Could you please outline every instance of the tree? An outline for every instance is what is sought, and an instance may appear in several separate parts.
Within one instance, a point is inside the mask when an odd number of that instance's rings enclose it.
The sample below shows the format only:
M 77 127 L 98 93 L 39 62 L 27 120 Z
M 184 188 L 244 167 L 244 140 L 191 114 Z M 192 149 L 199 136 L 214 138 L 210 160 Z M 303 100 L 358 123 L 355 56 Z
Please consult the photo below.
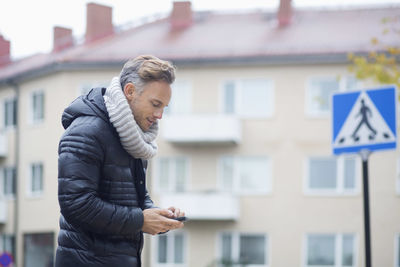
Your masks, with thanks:
M 395 84 L 399 90 L 400 88 L 400 70 L 399 66 L 400 50 L 400 15 L 393 17 L 383 18 L 381 22 L 384 26 L 383 35 L 394 34 L 397 41 L 395 46 L 384 46 L 382 51 L 371 51 L 366 55 L 361 55 L 349 54 L 348 57 L 351 63 L 349 67 L 349 71 L 354 73 L 357 79 L 362 80 L 371 80 L 375 83 L 382 84 Z M 371 44 L 378 46 L 379 44 L 382 50 L 379 39 L 376 37 L 371 40 Z

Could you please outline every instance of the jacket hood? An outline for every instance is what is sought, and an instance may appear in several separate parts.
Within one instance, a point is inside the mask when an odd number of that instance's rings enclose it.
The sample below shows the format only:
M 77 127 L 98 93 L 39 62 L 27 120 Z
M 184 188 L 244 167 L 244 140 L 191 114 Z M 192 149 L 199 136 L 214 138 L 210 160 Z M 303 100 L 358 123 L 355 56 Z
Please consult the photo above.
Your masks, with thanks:
M 108 115 L 104 101 L 103 96 L 105 92 L 106 88 L 94 88 L 87 94 L 79 97 L 72 102 L 64 111 L 62 115 L 62 125 L 66 130 L 76 118 L 83 116 L 96 116 L 102 119 L 107 122 L 109 121 Z

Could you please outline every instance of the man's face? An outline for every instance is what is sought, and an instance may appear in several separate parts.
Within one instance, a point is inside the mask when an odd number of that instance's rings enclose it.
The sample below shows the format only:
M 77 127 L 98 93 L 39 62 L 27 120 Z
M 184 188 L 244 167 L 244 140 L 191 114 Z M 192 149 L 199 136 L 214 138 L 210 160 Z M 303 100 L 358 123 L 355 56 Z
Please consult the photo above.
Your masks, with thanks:
M 157 119 L 161 119 L 163 114 L 164 109 L 168 104 L 170 100 L 171 96 L 171 89 L 169 84 L 163 81 L 154 81 L 146 84 L 143 91 L 139 94 L 135 88 L 133 84 L 129 83 L 124 87 L 124 92 L 127 98 L 128 102 L 133 114 L 136 121 L 140 128 L 144 131 L 148 131 L 150 127 Z

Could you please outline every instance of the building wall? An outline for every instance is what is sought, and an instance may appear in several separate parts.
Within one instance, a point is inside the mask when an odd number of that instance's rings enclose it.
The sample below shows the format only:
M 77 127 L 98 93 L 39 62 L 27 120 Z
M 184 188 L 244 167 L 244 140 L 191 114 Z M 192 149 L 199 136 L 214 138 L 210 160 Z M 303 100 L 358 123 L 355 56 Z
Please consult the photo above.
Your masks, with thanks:
M 8 167 L 15 166 L 16 157 L 15 148 L 15 128 L 13 127 L 4 128 L 4 116 L 1 116 L 0 120 L 2 131 L 0 131 L 5 136 L 7 144 L 7 156 L 4 158 L 0 158 L 0 162 L 1 166 Z M 6 223 L 0 226 L 1 231 L 4 233 L 12 233 L 14 226 L 14 198 L 5 198 L 4 200 L 6 204 Z M 15 92 L 12 87 L 7 87 L 0 90 L 0 102 L 1 104 L 0 111 L 2 115 L 4 111 L 4 101 L 11 99 L 15 96 Z
M 270 266 L 303 266 L 304 258 L 305 235 L 309 233 L 354 233 L 356 238 L 356 258 L 357 266 L 364 266 L 364 230 L 362 189 L 361 174 L 357 181 L 358 185 L 356 194 L 347 196 L 338 195 L 318 196 L 307 195 L 304 190 L 306 162 L 308 156 L 331 156 L 331 121 L 329 116 L 315 117 L 306 114 L 307 81 L 312 77 L 321 76 L 347 76 L 345 66 L 319 65 L 317 66 L 277 66 L 237 68 L 180 69 L 178 79 L 189 80 L 192 84 L 193 104 L 192 109 L 194 113 L 218 113 L 220 106 L 219 98 L 223 81 L 229 79 L 268 78 L 273 80 L 275 93 L 275 109 L 272 117 L 265 119 L 247 119 L 242 121 L 242 141 L 238 146 L 214 145 L 176 145 L 159 140 L 160 149 L 159 156 L 171 156 L 188 155 L 190 163 L 189 190 L 203 191 L 216 189 L 217 171 L 217 160 L 222 155 L 268 155 L 272 161 L 272 192 L 263 196 L 240 196 L 240 219 L 235 222 L 188 222 L 187 227 L 191 242 L 189 246 L 202 247 L 203 243 L 194 241 L 207 239 L 208 245 L 200 252 L 195 248 L 190 249 L 189 266 L 205 266 L 215 259 L 218 232 L 233 230 L 243 232 L 267 233 L 270 244 Z M 373 263 L 382 266 L 393 266 L 393 237 L 400 231 L 398 218 L 392 220 L 383 213 L 400 206 L 399 195 L 395 192 L 397 151 L 374 153 L 370 158 L 370 183 L 371 225 L 373 256 Z M 360 159 L 357 167 L 362 168 Z
M 269 267 L 304 266 L 304 241 L 306 233 L 356 233 L 357 266 L 364 266 L 362 190 L 360 179 L 356 194 L 345 196 L 314 196 L 305 194 L 304 187 L 306 160 L 308 156 L 331 156 L 331 124 L 329 116 L 314 117 L 306 115 L 306 89 L 308 78 L 316 76 L 346 75 L 346 67 L 341 65 L 314 65 L 305 66 L 190 67 L 178 67 L 178 80 L 188 80 L 192 87 L 192 112 L 196 114 L 217 114 L 221 109 L 221 94 L 224 81 L 231 79 L 266 78 L 273 80 L 274 90 L 274 110 L 272 116 L 265 119 L 242 119 L 242 142 L 238 145 L 173 145 L 163 139 L 162 121 L 158 138 L 159 150 L 158 157 L 185 156 L 190 159 L 189 191 L 217 191 L 218 158 L 222 155 L 267 155 L 271 161 L 272 171 L 272 191 L 265 195 L 240 195 L 240 218 L 236 221 L 188 221 L 184 229 L 187 234 L 187 266 L 208 266 L 217 259 L 218 247 L 218 234 L 223 231 L 267 233 L 269 248 L 268 253 Z M 20 124 L 19 182 L 18 261 L 22 262 L 23 244 L 22 235 L 28 233 L 53 232 L 57 237 L 59 212 L 57 197 L 57 149 L 59 139 L 63 132 L 61 121 L 62 110 L 80 93 L 80 87 L 108 83 L 112 76 L 118 75 L 119 70 L 83 71 L 57 73 L 20 84 L 20 102 L 18 116 Z M 373 260 L 373 266 L 393 266 L 395 234 L 400 233 L 400 215 L 397 211 L 400 206 L 400 196 L 396 189 L 396 165 L 400 154 L 396 151 L 374 153 L 370 158 L 370 182 L 371 224 Z M 44 163 L 44 194 L 39 197 L 28 197 L 26 191 L 30 163 L 39 161 Z M 45 120 L 37 125 L 30 125 L 29 120 L 31 92 L 42 89 L 45 95 Z M 155 266 L 155 238 L 147 238 L 144 254 L 144 266 Z M 15 164 L 15 130 L 6 131 L 9 142 L 9 156 L 0 161 L 2 165 Z M 157 158 L 150 162 L 148 184 L 157 205 L 162 193 L 155 191 L 154 171 L 157 166 Z M 8 201 L 8 219 L 1 231 L 11 233 L 13 229 L 13 201 Z M 14 93 L 11 87 L 0 88 L 0 101 Z

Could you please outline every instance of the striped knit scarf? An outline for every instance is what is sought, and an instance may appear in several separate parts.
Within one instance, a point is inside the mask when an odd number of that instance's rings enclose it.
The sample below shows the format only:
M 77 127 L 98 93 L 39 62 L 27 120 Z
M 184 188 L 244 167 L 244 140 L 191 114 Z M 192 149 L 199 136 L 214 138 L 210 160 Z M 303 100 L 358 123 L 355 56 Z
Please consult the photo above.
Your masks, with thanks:
M 121 88 L 119 77 L 114 77 L 112 80 L 103 97 L 104 99 L 106 108 L 111 122 L 116 129 L 119 135 L 121 143 L 124 149 L 134 158 L 149 159 L 155 156 L 157 152 L 157 146 L 155 142 L 158 130 L 158 122 L 153 123 L 153 124 L 148 131 L 144 132 L 142 130 L 136 122 L 128 103 L 128 102 Z

